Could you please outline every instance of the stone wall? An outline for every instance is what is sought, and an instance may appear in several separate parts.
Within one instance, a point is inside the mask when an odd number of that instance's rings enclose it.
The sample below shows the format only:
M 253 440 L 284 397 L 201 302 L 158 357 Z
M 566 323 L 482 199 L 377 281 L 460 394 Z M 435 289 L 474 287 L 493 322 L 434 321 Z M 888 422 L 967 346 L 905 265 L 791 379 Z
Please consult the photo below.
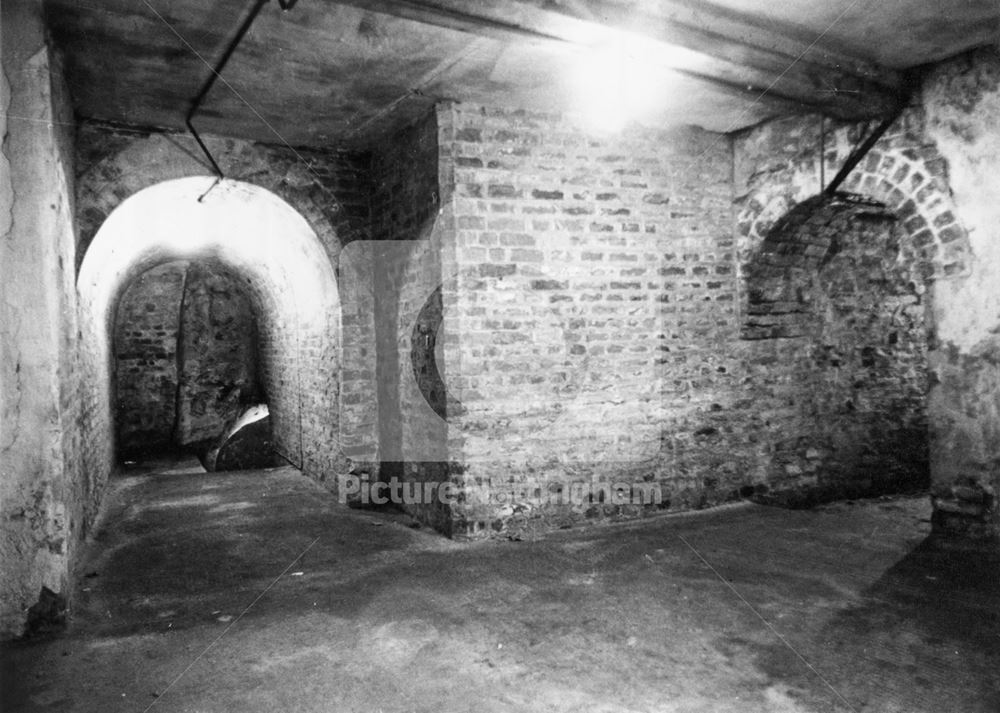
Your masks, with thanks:
M 77 368 L 74 272 L 72 112 L 57 58 L 48 50 L 37 4 L 17 0 L 3 3 L 0 86 L 0 133 L 3 137 L 0 170 L 0 277 L 4 297 L 0 306 L 0 326 L 2 423 L 0 437 L 0 638 L 23 634 L 29 610 L 46 588 L 62 598 L 70 596 L 69 576 L 75 550 L 92 519 L 97 503 L 90 473 L 83 466 L 85 453 L 93 446 L 80 438 L 79 421 L 83 416 L 76 391 L 80 381 Z
M 934 347 L 930 356 L 931 381 L 930 406 L 933 498 L 935 505 L 935 526 L 940 531 L 1000 539 L 1000 324 L 1000 185 L 997 180 L 997 167 L 1000 163 L 1000 46 L 992 46 L 945 63 L 930 72 L 923 91 L 927 134 L 947 162 L 949 185 L 957 216 L 968 228 L 969 252 L 973 257 L 966 271 L 952 279 L 933 284 Z
M 247 405 L 262 402 L 263 396 L 258 377 L 256 321 L 252 305 L 236 278 L 219 265 L 178 261 L 165 264 L 141 274 L 124 292 L 117 311 L 115 336 L 118 437 L 119 451 L 126 457 L 177 446 L 200 445 L 216 440 Z

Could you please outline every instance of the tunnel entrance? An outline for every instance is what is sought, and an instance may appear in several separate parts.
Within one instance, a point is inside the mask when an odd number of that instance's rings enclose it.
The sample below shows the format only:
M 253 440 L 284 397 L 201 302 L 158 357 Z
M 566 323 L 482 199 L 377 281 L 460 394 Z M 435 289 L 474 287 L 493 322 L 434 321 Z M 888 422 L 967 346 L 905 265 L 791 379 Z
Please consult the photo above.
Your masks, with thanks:
M 328 251 L 309 222 L 274 193 L 247 183 L 201 176 L 166 181 L 141 190 L 121 203 L 106 219 L 88 248 L 78 276 L 81 310 L 82 399 L 87 406 L 84 426 L 88 457 L 108 468 L 123 454 L 164 449 L 224 450 L 221 440 L 246 412 L 266 406 L 266 417 L 246 419 L 254 434 L 266 426 L 273 453 L 313 477 L 324 479 L 342 458 L 339 429 L 340 363 L 340 308 L 336 276 Z
M 176 260 L 145 270 L 126 287 L 117 307 L 113 334 L 118 450 L 121 460 L 141 460 L 151 455 L 181 452 L 193 453 L 203 458 L 250 408 L 260 409 L 266 401 L 260 375 L 256 309 L 237 275 L 221 263 L 203 260 L 190 261 Z M 275 464 L 269 452 L 270 432 L 254 429 L 262 443 L 246 443 L 257 456 L 249 460 L 255 468 Z

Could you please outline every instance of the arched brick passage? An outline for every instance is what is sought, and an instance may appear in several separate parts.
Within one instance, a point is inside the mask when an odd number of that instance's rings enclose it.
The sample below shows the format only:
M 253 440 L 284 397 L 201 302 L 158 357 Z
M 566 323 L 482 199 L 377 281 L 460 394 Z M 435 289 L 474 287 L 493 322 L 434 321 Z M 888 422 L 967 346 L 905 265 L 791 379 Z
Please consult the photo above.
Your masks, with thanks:
M 927 428 L 927 341 L 925 293 L 906 252 L 907 235 L 892 212 L 879 203 L 849 195 L 821 196 L 803 201 L 778 221 L 759 245 L 746 268 L 745 317 L 741 332 L 751 364 L 767 365 L 767 369 L 753 375 L 749 384 L 755 403 L 780 403 L 790 412 L 789 429 L 774 444 L 771 479 L 780 493 L 782 480 L 793 474 L 799 481 L 788 488 L 789 498 L 828 498 L 897 491 L 925 487 L 928 477 Z
M 343 357 L 345 365 L 342 375 L 341 433 L 345 435 L 344 449 L 351 459 L 362 464 L 377 460 L 376 382 L 371 363 L 375 351 L 370 258 L 365 247 L 370 230 L 369 157 L 348 152 L 296 149 L 212 136 L 202 136 L 227 177 L 261 188 L 278 196 L 304 218 L 318 238 L 335 270 L 343 319 Z M 76 217 L 78 228 L 78 260 L 82 258 L 92 239 L 112 211 L 126 198 L 160 182 L 208 173 L 203 155 L 191 137 L 183 134 L 119 132 L 112 127 L 83 123 L 77 131 Z M 352 243 L 354 250 L 342 249 Z
M 109 337 L 115 306 L 130 280 L 153 266 L 175 259 L 207 258 L 219 261 L 245 280 L 245 287 L 259 314 L 262 378 L 272 412 L 275 442 L 280 453 L 311 475 L 324 478 L 340 463 L 338 418 L 340 347 L 339 299 L 333 268 L 323 245 L 304 218 L 278 196 L 256 186 L 227 180 L 216 185 L 202 201 L 197 200 L 215 183 L 211 177 L 189 177 L 153 185 L 122 201 L 97 232 L 82 263 L 78 280 L 81 316 L 81 365 L 85 378 L 85 436 L 97 445 L 88 472 L 108 474 L 112 465 L 113 417 Z
M 969 267 L 970 248 L 967 232 L 958 220 L 944 173 L 944 161 L 930 148 L 895 148 L 883 150 L 873 149 L 843 184 L 844 189 L 881 202 L 898 217 L 908 239 L 902 243 L 902 258 L 926 281 L 967 274 Z M 765 183 L 748 198 L 737 217 L 737 232 L 746 249 L 752 252 L 799 200 L 789 185 L 773 186 Z
M 245 280 L 223 265 L 209 260 L 166 262 L 133 279 L 117 302 L 114 335 L 118 448 L 124 457 L 184 446 L 207 447 L 246 407 L 264 402 L 265 395 L 259 381 L 256 317 L 262 307 L 244 289 Z

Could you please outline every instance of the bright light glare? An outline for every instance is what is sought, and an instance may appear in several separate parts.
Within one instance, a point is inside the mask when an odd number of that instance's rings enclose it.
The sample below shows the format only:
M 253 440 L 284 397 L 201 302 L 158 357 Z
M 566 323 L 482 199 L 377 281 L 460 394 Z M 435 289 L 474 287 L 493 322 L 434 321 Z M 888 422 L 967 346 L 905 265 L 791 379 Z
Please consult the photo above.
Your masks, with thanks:
M 591 130 L 600 133 L 611 133 L 621 130 L 631 121 L 648 122 L 669 105 L 669 96 L 675 75 L 671 69 L 693 67 L 701 60 L 697 54 L 682 48 L 675 48 L 632 33 L 619 32 L 599 45 L 585 50 L 578 61 L 575 82 L 579 112 L 585 125 Z

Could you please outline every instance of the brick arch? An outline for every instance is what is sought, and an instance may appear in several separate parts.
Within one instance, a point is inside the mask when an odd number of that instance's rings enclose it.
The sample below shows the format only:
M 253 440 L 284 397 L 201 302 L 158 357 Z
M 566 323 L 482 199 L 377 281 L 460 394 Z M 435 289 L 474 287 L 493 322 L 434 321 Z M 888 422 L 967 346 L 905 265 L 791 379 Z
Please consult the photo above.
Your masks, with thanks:
M 779 220 L 791 212 L 798 202 L 791 189 L 777 190 L 771 186 L 765 186 L 752 195 L 738 214 L 736 220 L 738 233 L 749 253 L 757 249 Z
M 207 171 L 192 141 L 185 137 L 162 134 L 150 134 L 109 143 L 111 150 L 83 168 L 79 178 L 76 198 L 78 225 L 77 273 L 94 236 L 107 218 L 126 199 L 142 190 L 171 179 L 206 175 Z M 257 186 L 277 195 L 295 209 L 308 223 L 326 250 L 332 264 L 336 264 L 342 245 L 352 238 L 342 217 L 343 210 L 333 193 L 323 187 L 307 166 L 295 157 L 276 157 L 270 149 L 247 142 L 206 137 L 206 142 L 228 178 Z
M 926 488 L 928 474 L 926 406 L 928 337 L 925 292 L 902 255 L 906 237 L 895 214 L 879 202 L 852 194 L 817 195 L 801 202 L 774 224 L 753 252 L 746 268 L 745 315 L 740 331 L 752 360 L 768 365 L 763 374 L 751 374 L 748 383 L 754 397 L 780 404 L 792 429 L 775 440 L 770 468 L 779 493 L 787 475 L 811 474 L 805 484 L 820 499 Z
M 773 224 L 755 249 L 743 270 L 746 281 L 741 337 L 749 340 L 809 336 L 816 332 L 821 323 L 817 318 L 817 294 L 826 290 L 823 268 L 844 250 L 843 236 L 850 234 L 852 222 L 860 220 L 894 220 L 893 214 L 881 203 L 850 194 L 817 195 L 799 203 Z M 900 245 L 894 239 L 893 244 L 882 245 L 882 269 L 897 272 L 895 283 L 910 278 L 905 263 L 900 260 Z
M 260 307 L 262 380 L 269 397 L 276 450 L 306 473 L 322 479 L 340 466 L 339 391 L 341 356 L 339 284 L 325 250 L 307 220 L 279 197 L 254 185 L 228 180 L 218 183 L 203 202 L 198 200 L 215 182 L 210 176 L 195 176 L 161 182 L 124 199 L 98 230 L 77 278 L 80 322 L 80 360 L 85 386 L 81 391 L 86 416 L 83 426 L 87 438 L 100 446 L 88 453 L 87 472 L 93 474 L 98 491 L 113 468 L 114 404 L 112 398 L 110 332 L 118 302 L 131 279 L 149 267 L 175 259 L 209 259 L 221 262 L 246 281 L 247 291 Z
M 901 244 L 901 257 L 924 282 L 968 274 L 970 253 L 968 233 L 956 216 L 954 203 L 944 177 L 943 160 L 930 149 L 903 148 L 899 149 L 873 149 L 842 185 L 844 190 L 871 198 L 882 203 L 897 216 L 904 231 L 904 239 Z M 750 196 L 737 217 L 737 233 L 751 252 L 761 243 L 783 215 L 802 201 L 791 186 L 776 187 L 765 185 Z

